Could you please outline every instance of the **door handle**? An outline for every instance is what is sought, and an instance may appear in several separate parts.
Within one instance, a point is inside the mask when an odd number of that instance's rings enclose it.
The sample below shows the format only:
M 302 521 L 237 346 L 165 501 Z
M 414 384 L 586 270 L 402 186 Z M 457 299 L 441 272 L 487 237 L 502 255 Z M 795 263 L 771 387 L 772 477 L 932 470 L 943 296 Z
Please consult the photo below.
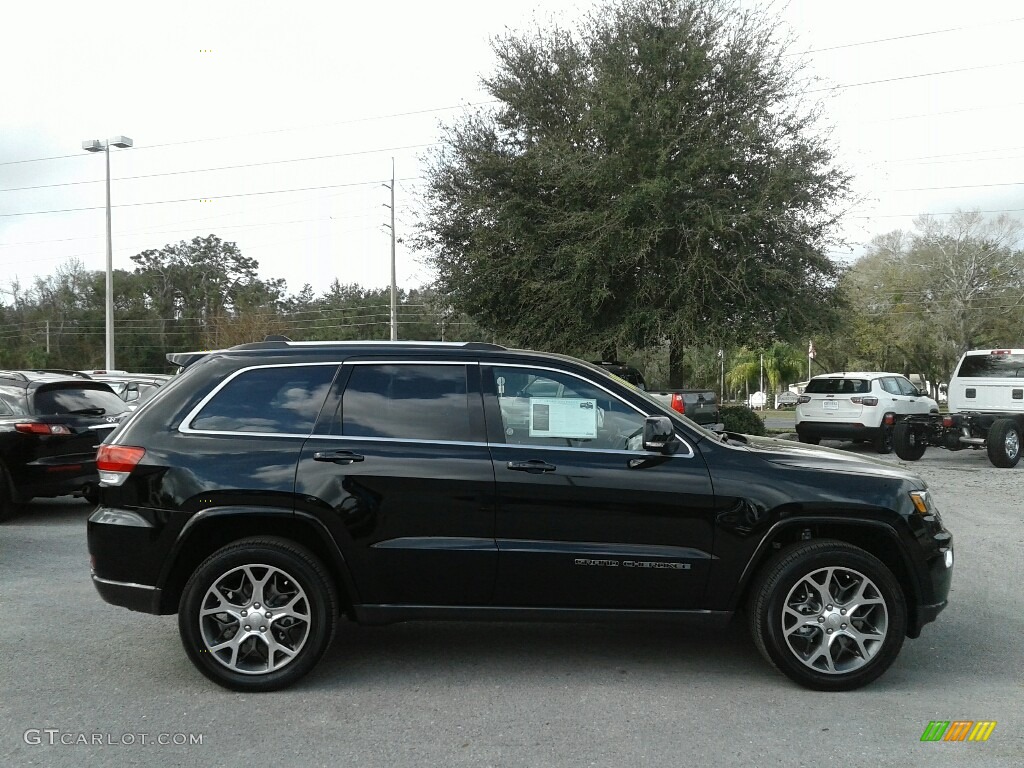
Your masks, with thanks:
M 348 451 L 320 451 L 313 454 L 314 461 L 330 462 L 345 465 L 364 461 L 365 456 Z
M 556 470 L 556 466 L 544 462 L 539 460 L 528 460 L 530 461 L 508 462 L 507 467 L 509 470 L 529 472 L 535 474 L 552 472 Z

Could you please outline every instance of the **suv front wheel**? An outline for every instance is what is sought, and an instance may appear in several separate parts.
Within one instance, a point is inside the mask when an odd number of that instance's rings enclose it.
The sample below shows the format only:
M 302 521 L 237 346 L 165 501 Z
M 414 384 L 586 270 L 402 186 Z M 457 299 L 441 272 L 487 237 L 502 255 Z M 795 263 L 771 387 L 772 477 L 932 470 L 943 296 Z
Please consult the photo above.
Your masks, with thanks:
M 243 691 L 268 691 L 286 687 L 305 675 L 321 658 L 333 638 L 338 602 L 335 585 L 315 555 L 286 539 L 268 538 L 245 539 L 229 545 L 210 555 L 194 572 L 184 588 L 179 609 L 179 629 L 184 647 L 192 662 L 208 678 L 225 687 Z
M 842 691 L 862 687 L 880 676 L 895 660 L 903 644 L 907 623 L 907 610 L 902 590 L 890 570 L 870 553 L 841 541 L 823 540 L 796 544 L 782 550 L 764 570 L 751 593 L 751 632 L 760 653 L 788 677 L 808 688 L 827 691 Z

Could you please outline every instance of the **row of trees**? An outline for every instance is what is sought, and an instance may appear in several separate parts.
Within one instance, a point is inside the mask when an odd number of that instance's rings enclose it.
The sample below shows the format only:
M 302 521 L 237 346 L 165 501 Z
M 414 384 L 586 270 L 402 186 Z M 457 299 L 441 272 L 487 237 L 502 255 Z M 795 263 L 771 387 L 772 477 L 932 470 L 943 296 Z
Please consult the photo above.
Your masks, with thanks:
M 390 290 L 335 282 L 319 296 L 308 285 L 295 294 L 287 294 L 284 280 L 260 278 L 258 261 L 242 255 L 236 245 L 210 234 L 132 256 L 136 269 L 114 271 L 116 364 L 119 368 L 141 372 L 158 372 L 167 370 L 166 351 L 218 348 L 261 339 L 270 334 L 282 334 L 298 340 L 339 339 L 386 339 L 390 337 Z M 70 261 L 46 278 L 37 278 L 30 286 L 10 285 L 6 302 L 0 308 L 0 367 L 89 369 L 103 366 L 105 329 L 105 274 L 101 271 L 88 271 L 78 261 Z M 444 306 L 430 288 L 399 291 L 399 325 L 402 338 L 455 340 L 480 338 L 481 332 L 473 323 Z
M 1006 216 L 988 220 L 978 212 L 962 212 L 944 220 L 922 218 L 911 232 L 895 231 L 874 238 L 867 253 L 840 276 L 836 286 L 841 316 L 832 330 L 814 335 L 817 355 L 812 372 L 867 369 L 917 373 L 931 382 L 946 381 L 960 354 L 968 348 L 1024 347 L 1024 251 L 1015 247 L 1023 225 Z M 309 286 L 288 295 L 284 281 L 260 279 L 258 262 L 241 255 L 236 245 L 211 235 L 133 256 L 135 270 L 115 272 L 115 332 L 119 368 L 153 372 L 166 370 L 166 351 L 223 347 L 281 333 L 297 340 L 390 338 L 389 290 L 338 282 L 318 296 Z M 0 307 L 0 367 L 94 368 L 103 365 L 105 275 L 72 261 L 29 286 L 11 285 L 7 303 Z M 686 385 L 720 388 L 723 374 L 726 392 L 743 393 L 758 389 L 762 374 L 771 392 L 807 377 L 807 338 L 777 337 L 769 344 L 736 344 L 723 348 L 706 340 L 686 346 L 680 354 Z M 400 338 L 427 340 L 491 340 L 529 346 L 532 340 L 510 334 L 457 311 L 431 287 L 399 291 Z M 595 359 L 602 356 L 623 358 L 643 369 L 654 385 L 670 383 L 670 353 L 666 343 L 638 347 L 605 345 L 603 336 L 582 336 L 573 343 L 541 343 L 534 346 Z

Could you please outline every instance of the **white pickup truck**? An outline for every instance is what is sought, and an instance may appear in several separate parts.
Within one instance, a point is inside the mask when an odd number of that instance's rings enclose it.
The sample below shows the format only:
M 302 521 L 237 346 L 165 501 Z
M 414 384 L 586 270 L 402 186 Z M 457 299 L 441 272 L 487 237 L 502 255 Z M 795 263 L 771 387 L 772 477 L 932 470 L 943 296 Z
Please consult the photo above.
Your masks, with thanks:
M 906 417 L 895 425 L 893 433 L 893 448 L 901 459 L 913 461 L 922 457 L 928 445 L 952 450 L 985 448 L 992 465 L 1011 469 L 1021 457 L 1021 437 L 1024 432 L 1024 349 L 969 350 L 961 358 L 948 387 L 948 414 Z

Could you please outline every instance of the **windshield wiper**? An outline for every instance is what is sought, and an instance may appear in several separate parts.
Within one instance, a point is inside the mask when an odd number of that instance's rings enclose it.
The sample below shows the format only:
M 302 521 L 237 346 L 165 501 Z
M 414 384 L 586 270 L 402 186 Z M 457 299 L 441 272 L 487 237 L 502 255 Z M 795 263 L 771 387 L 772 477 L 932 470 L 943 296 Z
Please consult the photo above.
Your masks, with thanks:
M 70 415 L 103 415 L 106 413 L 106 409 L 101 407 L 89 407 L 78 409 L 65 412 Z

